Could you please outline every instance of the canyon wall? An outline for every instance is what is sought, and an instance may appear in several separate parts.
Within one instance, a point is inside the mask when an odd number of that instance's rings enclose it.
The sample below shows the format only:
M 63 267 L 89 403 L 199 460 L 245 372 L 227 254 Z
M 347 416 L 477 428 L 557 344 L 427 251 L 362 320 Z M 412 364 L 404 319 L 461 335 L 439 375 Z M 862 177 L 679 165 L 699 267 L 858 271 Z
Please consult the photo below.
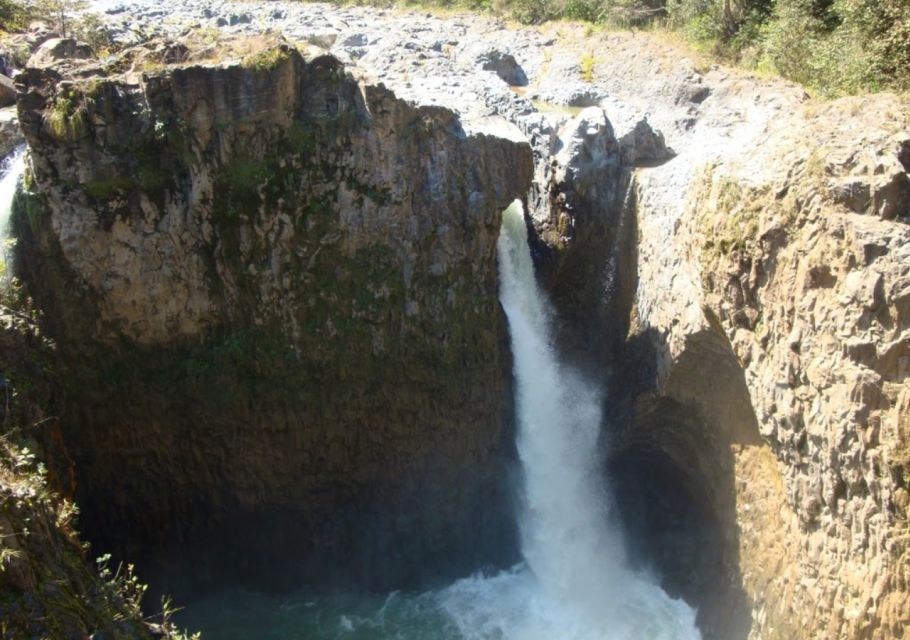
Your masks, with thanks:
M 155 548 L 154 567 L 193 567 L 194 579 L 230 574 L 281 584 L 354 580 L 372 586 L 414 586 L 515 557 L 508 477 L 513 457 L 509 355 L 505 323 L 497 298 L 495 251 L 502 209 L 529 188 L 531 149 L 508 124 L 490 119 L 460 120 L 451 110 L 402 101 L 381 84 L 354 78 L 336 58 L 316 53 L 304 59 L 297 50 L 274 41 L 240 39 L 212 49 L 164 42 L 128 51 L 103 65 L 68 55 L 50 64 L 33 63 L 18 80 L 20 119 L 31 153 L 31 170 L 16 212 L 20 274 L 42 309 L 62 357 L 67 395 L 63 431 L 86 531 L 97 547 L 137 558 Z
M 473 16 L 450 18 L 301 4 L 293 21 L 251 2 L 232 30 L 256 30 L 254 17 L 283 27 L 306 55 L 277 42 L 152 43 L 103 64 L 74 60 L 34 65 L 20 81 L 20 114 L 34 169 L 18 211 L 20 267 L 67 365 L 64 436 L 92 540 L 129 554 L 158 548 L 158 563 L 179 569 L 189 541 L 208 549 L 197 566 L 214 576 L 223 557 L 243 576 L 339 577 L 373 585 L 413 585 L 513 557 L 507 482 L 512 459 L 508 347 L 496 293 L 494 247 L 502 208 L 517 196 L 526 201 L 538 273 L 555 305 L 561 353 L 607 389 L 602 456 L 619 500 L 633 559 L 694 605 L 707 638 L 903 638 L 910 626 L 907 550 L 907 330 L 908 104 L 892 95 L 818 103 L 790 84 L 744 76 L 690 60 L 682 50 L 639 34 L 588 34 L 572 24 L 522 30 Z M 159 8 L 151 3 L 120 19 L 126 25 Z M 186 10 L 202 24 L 217 19 L 201 5 Z
M 910 627 L 907 550 L 907 375 L 910 358 L 907 328 L 910 189 L 906 103 L 891 96 L 798 107 L 793 122 L 771 131 L 751 154 L 723 163 L 707 163 L 696 170 L 676 218 L 667 222 L 659 172 L 640 176 L 638 287 L 633 314 L 633 338 L 653 353 L 647 391 L 637 396 L 627 439 L 658 438 L 673 424 L 677 431 L 659 446 L 700 478 L 713 478 L 708 493 L 727 534 L 727 576 L 743 590 L 742 633 L 761 638 L 903 638 Z M 721 630 L 733 616 L 717 617 Z M 679 416 L 695 416 L 695 426 Z
M 905 101 L 890 96 L 797 106 L 790 122 L 771 129 L 752 153 L 721 159 L 669 163 L 639 170 L 630 178 L 634 194 L 620 203 L 614 195 L 624 179 L 602 172 L 598 199 L 579 216 L 570 208 L 551 207 L 550 221 L 562 217 L 575 236 L 548 244 L 576 274 L 602 274 L 596 287 L 574 287 L 568 294 L 556 278 L 553 295 L 565 323 L 601 304 L 606 285 L 612 285 L 611 314 L 589 318 L 587 330 L 613 337 L 627 313 L 626 342 L 607 349 L 602 381 L 609 391 L 604 453 L 635 559 L 662 574 L 665 588 L 699 605 L 699 623 L 708 638 L 903 638 L 910 627 L 910 566 L 907 561 L 907 403 L 910 348 L 907 319 L 910 198 L 910 142 Z M 574 238 L 597 238 L 608 227 L 614 240 L 598 248 Z M 548 226 L 538 223 L 540 238 L 547 240 Z M 585 111 L 565 128 L 584 123 Z M 596 224 L 587 215 L 591 209 L 600 213 Z
M 608 392 L 603 451 L 636 562 L 662 576 L 664 587 L 698 606 L 700 627 L 711 638 L 904 638 L 910 627 L 907 550 L 907 322 L 907 222 L 910 217 L 910 127 L 907 100 L 887 95 L 815 102 L 795 86 L 745 77 L 716 67 L 700 70 L 685 56 L 669 64 L 666 46 L 621 33 L 589 40 L 570 30 L 530 77 L 531 90 L 571 106 L 595 99 L 601 106 L 555 117 L 548 154 L 539 163 L 531 219 L 541 245 L 539 264 L 563 324 L 565 355 L 599 377 Z M 585 82 L 577 61 L 593 53 L 602 63 Z M 650 110 L 649 123 L 628 117 L 642 103 Z M 610 119 L 601 125 L 600 108 Z

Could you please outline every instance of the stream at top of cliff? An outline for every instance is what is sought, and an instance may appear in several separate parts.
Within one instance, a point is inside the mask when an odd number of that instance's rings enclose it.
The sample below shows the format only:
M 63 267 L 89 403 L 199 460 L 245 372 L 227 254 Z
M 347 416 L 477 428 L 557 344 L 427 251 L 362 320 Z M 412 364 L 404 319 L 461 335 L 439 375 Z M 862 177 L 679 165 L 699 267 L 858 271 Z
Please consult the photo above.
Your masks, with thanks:
M 522 211 L 518 202 L 505 211 L 498 246 L 500 299 L 510 323 L 518 420 L 517 442 L 522 471 L 518 516 L 524 561 L 508 571 L 464 578 L 443 589 L 417 594 L 359 595 L 302 590 L 289 595 L 270 596 L 239 590 L 222 591 L 192 605 L 181 620 L 190 627 L 203 629 L 207 638 L 226 640 L 255 637 L 265 639 L 540 640 L 698 640 L 694 611 L 681 600 L 670 598 L 650 576 L 633 571 L 627 563 L 615 509 L 596 457 L 601 419 L 601 392 L 557 360 L 551 341 L 551 311 L 537 285 Z

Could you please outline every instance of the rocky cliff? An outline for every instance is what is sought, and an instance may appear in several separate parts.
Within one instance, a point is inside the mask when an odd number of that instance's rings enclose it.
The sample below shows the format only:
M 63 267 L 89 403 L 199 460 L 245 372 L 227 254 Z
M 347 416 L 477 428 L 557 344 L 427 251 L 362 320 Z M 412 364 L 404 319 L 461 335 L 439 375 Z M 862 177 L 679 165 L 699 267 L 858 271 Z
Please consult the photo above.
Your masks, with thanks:
M 451 110 L 401 100 L 380 83 L 356 79 L 334 56 L 308 55 L 275 40 L 243 38 L 211 48 L 200 42 L 150 44 L 99 64 L 70 54 L 48 66 L 35 59 L 19 80 L 19 115 L 31 152 L 31 172 L 17 213 L 20 273 L 46 313 L 66 368 L 67 405 L 63 438 L 77 471 L 74 490 L 85 511 L 85 529 L 98 548 L 133 555 L 153 548 L 159 566 L 195 557 L 196 576 L 228 572 L 271 580 L 355 580 L 376 586 L 414 584 L 510 557 L 514 552 L 507 480 L 512 453 L 508 353 L 504 321 L 496 296 L 495 246 L 502 209 L 529 188 L 531 148 L 507 124 L 487 119 L 460 120 Z
M 745 122 L 765 121 L 751 151 L 689 155 L 690 163 L 644 170 L 638 176 L 636 287 L 624 368 L 632 388 L 612 454 L 613 464 L 628 481 L 651 475 L 682 487 L 677 496 L 708 507 L 701 525 L 670 517 L 657 524 L 665 533 L 681 522 L 716 553 L 713 561 L 697 563 L 666 556 L 665 565 L 684 593 L 701 582 L 706 605 L 699 614 L 718 637 L 799 638 L 900 638 L 908 629 L 905 489 L 905 313 L 907 216 L 910 211 L 906 104 L 890 96 L 820 105 L 789 99 L 790 115 L 766 121 L 758 98 L 727 140 L 747 143 Z M 623 451 L 651 459 L 644 472 L 627 469 Z M 648 545 L 665 544 L 658 534 Z
M 904 638 L 910 622 L 907 574 L 907 368 L 910 354 L 907 331 L 907 251 L 910 184 L 906 149 L 910 146 L 905 102 L 885 96 L 873 101 L 849 100 L 797 110 L 798 125 L 772 130 L 755 154 L 716 166 L 705 166 L 690 190 L 678 230 L 657 249 L 649 239 L 644 243 L 659 264 L 642 265 L 638 305 L 640 327 L 655 328 L 664 358 L 656 373 L 658 388 L 714 423 L 714 435 L 729 443 L 735 518 L 742 583 L 751 605 L 753 634 L 760 637 L 853 638 Z M 678 275 L 668 291 L 654 287 L 655 269 L 673 269 Z M 675 306 L 660 308 L 661 297 L 675 295 Z
M 179 566 L 184 542 L 204 545 L 203 574 L 225 557 L 244 575 L 343 576 L 380 586 L 411 584 L 509 557 L 511 529 L 505 484 L 511 452 L 507 351 L 496 293 L 494 250 L 501 208 L 516 196 L 525 199 L 539 274 L 556 306 L 561 353 L 608 389 L 602 453 L 625 519 L 631 556 L 696 606 L 707 638 L 903 638 L 910 628 L 907 552 L 907 233 L 910 132 L 906 102 L 889 95 L 819 104 L 794 85 L 750 77 L 699 62 L 675 46 L 638 34 L 591 34 L 573 24 L 521 29 L 473 16 L 448 17 L 296 3 L 188 4 L 173 0 L 174 21 L 160 23 L 158 36 L 184 35 L 128 50 L 113 60 L 35 64 L 20 81 L 20 119 L 32 151 L 33 172 L 20 208 L 20 267 L 48 317 L 67 366 L 66 439 L 92 540 L 130 554 L 155 548 L 159 563 Z M 133 45 L 136 20 L 158 23 L 160 0 L 106 17 L 116 36 Z M 284 34 L 284 43 L 260 35 L 263 24 Z
M 171 623 L 169 611 L 146 617 L 139 605 L 145 588 L 137 579 L 131 566 L 111 566 L 108 561 L 100 561 L 96 572 L 86 544 L 78 536 L 74 527 L 79 508 L 52 489 L 60 484 L 42 461 L 59 458 L 60 425 L 57 416 L 62 390 L 56 375 L 53 345 L 39 332 L 34 310 L 6 280 L 0 298 L 0 383 L 4 399 L 0 411 L 0 638 L 11 639 L 36 637 L 57 638 L 79 638 L 100 635 L 116 640 L 187 640 Z

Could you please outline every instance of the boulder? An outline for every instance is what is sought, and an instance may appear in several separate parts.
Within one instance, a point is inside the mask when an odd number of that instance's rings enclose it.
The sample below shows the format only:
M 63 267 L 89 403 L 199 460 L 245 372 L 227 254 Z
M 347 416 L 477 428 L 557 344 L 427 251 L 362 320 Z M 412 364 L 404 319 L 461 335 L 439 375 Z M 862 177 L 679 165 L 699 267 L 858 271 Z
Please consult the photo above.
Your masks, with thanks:
M 51 66 L 60 61 L 74 59 L 89 59 L 94 57 L 94 52 L 90 46 L 70 38 L 51 38 L 45 42 L 37 49 L 28 62 L 28 66 L 45 68 Z
M 525 72 L 512 54 L 496 49 L 491 49 L 479 55 L 476 62 L 482 69 L 490 71 L 494 73 L 510 86 L 528 86 L 528 79 Z
M 626 155 L 627 161 L 633 164 L 650 164 L 664 161 L 676 155 L 667 145 L 663 133 L 653 128 L 645 117 L 637 121 L 629 131 L 619 136 L 619 143 Z

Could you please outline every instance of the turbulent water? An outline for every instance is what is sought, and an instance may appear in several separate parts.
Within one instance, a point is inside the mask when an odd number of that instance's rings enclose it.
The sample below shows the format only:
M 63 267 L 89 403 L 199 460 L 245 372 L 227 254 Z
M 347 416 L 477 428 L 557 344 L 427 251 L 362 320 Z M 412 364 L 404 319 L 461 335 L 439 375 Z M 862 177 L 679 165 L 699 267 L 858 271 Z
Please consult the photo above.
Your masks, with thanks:
M 5 285 L 9 280 L 8 261 L 10 250 L 9 229 L 9 222 L 12 206 L 18 183 L 25 169 L 25 146 L 21 145 L 5 158 L 0 169 L 0 283 Z
M 439 591 L 407 595 L 396 592 L 383 598 L 303 591 L 276 599 L 238 591 L 224 593 L 191 607 L 190 623 L 198 621 L 210 640 L 230 640 L 253 637 L 266 639 L 535 640 L 694 640 L 700 637 L 695 625 L 695 613 L 684 602 L 670 598 L 649 578 L 629 570 L 597 454 L 600 422 L 601 392 L 558 362 L 550 338 L 551 314 L 535 282 L 523 215 L 517 203 L 505 211 L 499 245 L 500 299 L 508 317 L 512 339 L 519 422 L 517 445 L 524 473 L 519 520 L 525 562 L 504 573 L 469 577 Z

